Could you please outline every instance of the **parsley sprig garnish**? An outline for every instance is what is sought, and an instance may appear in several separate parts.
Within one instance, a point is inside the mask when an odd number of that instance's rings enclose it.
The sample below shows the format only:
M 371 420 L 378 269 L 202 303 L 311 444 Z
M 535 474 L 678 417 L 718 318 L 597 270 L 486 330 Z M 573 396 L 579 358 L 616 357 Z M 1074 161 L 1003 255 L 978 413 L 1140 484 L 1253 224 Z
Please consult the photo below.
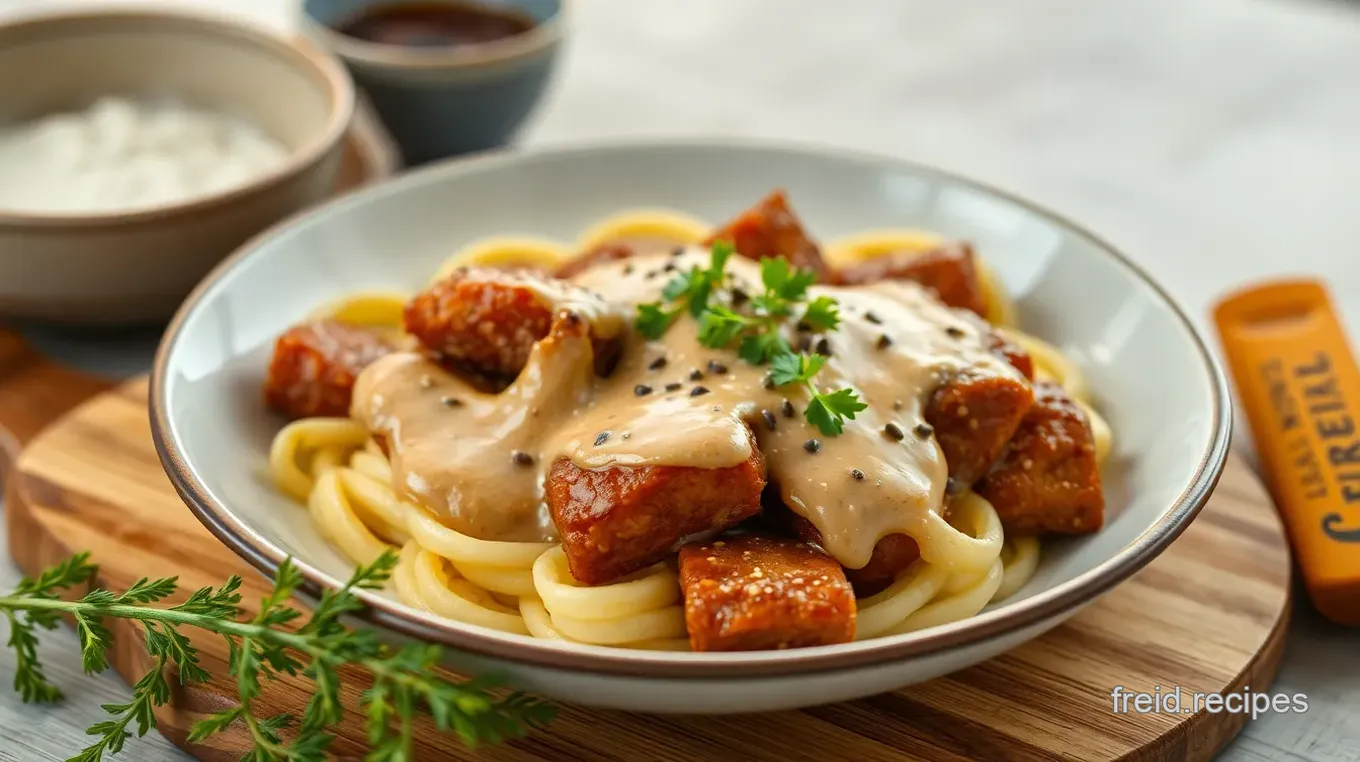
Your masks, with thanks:
M 166 669 L 173 665 L 182 684 L 207 681 L 210 676 L 199 663 L 199 653 L 181 628 L 193 627 L 223 636 L 229 647 L 229 672 L 237 682 L 239 704 L 196 723 L 188 739 L 199 742 L 234 725 L 244 726 L 253 744 L 243 759 L 252 762 L 321 762 L 334 738 L 330 729 L 344 717 L 339 669 L 351 664 L 372 673 L 373 685 L 358 699 L 366 718 L 369 762 L 408 762 L 413 759 L 414 724 L 418 715 L 427 712 L 440 730 L 456 732 L 469 745 L 520 736 L 552 718 L 552 706 L 525 694 L 492 695 L 489 679 L 452 682 L 432 672 L 443 657 L 438 646 L 417 643 L 393 650 L 381 644 L 372 631 L 346 629 L 339 619 L 363 607 L 353 591 L 381 587 L 397 563 L 391 552 L 358 569 L 342 589 L 325 592 L 308 619 L 287 604 L 303 577 L 288 560 L 279 567 L 272 592 L 263 599 L 259 613 L 248 621 L 238 621 L 241 579 L 234 576 L 219 588 L 199 588 L 180 604 L 157 606 L 178 589 L 176 577 L 139 581 L 121 595 L 97 588 L 74 601 L 59 597 L 92 579 L 97 569 L 84 552 L 23 582 L 0 603 L 10 629 L 9 643 L 17 655 L 14 686 L 24 701 L 60 701 L 61 690 L 49 681 L 36 655 L 37 629 L 55 629 L 64 614 L 73 619 L 80 638 L 84 668 L 89 674 L 105 671 L 112 637 L 103 620 L 112 617 L 140 621 L 153 666 L 133 687 L 131 701 L 103 706 L 113 717 L 86 730 L 98 740 L 70 759 L 74 762 L 97 762 L 121 751 L 130 735 L 144 736 L 155 724 L 154 709 L 168 702 L 172 693 Z M 305 675 L 316 687 L 299 722 L 287 714 L 259 718 L 254 708 L 263 682 L 284 675 Z
M 688 271 L 672 278 L 663 288 L 662 295 L 666 302 L 673 303 L 669 307 L 660 302 L 639 305 L 635 327 L 648 339 L 658 339 L 686 309 L 697 319 L 707 309 L 710 296 L 723 285 L 726 263 L 734 252 L 732 245 L 726 242 L 718 242 L 711 247 L 709 267 L 703 269 L 696 265 Z
M 800 383 L 810 390 L 811 398 L 804 417 L 828 435 L 836 435 L 843 432 L 843 419 L 854 419 L 857 413 L 867 408 L 866 404 L 860 401 L 852 389 L 845 388 L 826 394 L 819 393 L 813 379 L 825 364 L 826 359 L 823 355 L 793 354 L 783 354 L 772 360 L 771 378 L 776 387 Z
M 639 305 L 635 327 L 648 339 L 659 339 L 686 309 L 699 321 L 698 342 L 709 348 L 725 348 L 736 342 L 739 358 L 752 364 L 772 363 L 771 381 L 777 386 L 804 384 L 813 395 L 804 417 L 829 437 L 842 433 L 845 421 L 867 407 L 849 387 L 821 395 L 813 380 L 826 362 L 825 356 L 795 353 L 779 330 L 783 324 L 796 316 L 799 329 L 820 332 L 834 331 L 841 324 L 838 303 L 824 294 L 808 300 L 808 291 L 817 278 L 814 270 L 792 267 L 786 259 L 764 258 L 760 260 L 762 291 L 740 307 L 709 303 L 724 283 L 723 269 L 734 252 L 730 244 L 721 241 L 713 244 L 708 268 L 695 267 L 668 282 L 662 292 L 663 301 Z

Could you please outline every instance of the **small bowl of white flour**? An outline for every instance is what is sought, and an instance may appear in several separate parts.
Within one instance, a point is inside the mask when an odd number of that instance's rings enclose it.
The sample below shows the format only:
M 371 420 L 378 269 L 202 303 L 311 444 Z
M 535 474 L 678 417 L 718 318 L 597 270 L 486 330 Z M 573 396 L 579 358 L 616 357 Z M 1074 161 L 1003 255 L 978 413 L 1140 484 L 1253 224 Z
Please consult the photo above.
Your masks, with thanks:
M 131 211 L 178 203 L 239 188 L 283 166 L 290 152 L 284 144 L 245 118 L 171 100 L 105 96 L 83 110 L 53 114 L 12 125 L 0 126 L 0 210 L 42 213 L 106 213 Z
M 306 42 L 284 38 L 259 28 L 193 12 L 115 8 L 59 11 L 0 23 L 0 315 L 74 324 L 126 324 L 165 321 L 196 283 L 225 256 L 266 227 L 326 197 L 334 188 L 354 107 L 354 86 L 338 61 Z

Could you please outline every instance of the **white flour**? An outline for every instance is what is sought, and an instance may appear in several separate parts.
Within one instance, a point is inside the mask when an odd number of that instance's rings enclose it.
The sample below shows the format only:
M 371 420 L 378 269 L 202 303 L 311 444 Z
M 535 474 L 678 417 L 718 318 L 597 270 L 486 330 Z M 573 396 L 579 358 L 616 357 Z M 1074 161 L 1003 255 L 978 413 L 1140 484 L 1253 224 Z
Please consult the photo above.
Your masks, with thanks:
M 26 123 L 0 127 L 0 211 L 62 213 L 127 211 L 187 200 L 244 185 L 282 163 L 288 150 L 255 126 L 235 117 L 171 102 L 103 98 L 82 112 L 55 114 Z

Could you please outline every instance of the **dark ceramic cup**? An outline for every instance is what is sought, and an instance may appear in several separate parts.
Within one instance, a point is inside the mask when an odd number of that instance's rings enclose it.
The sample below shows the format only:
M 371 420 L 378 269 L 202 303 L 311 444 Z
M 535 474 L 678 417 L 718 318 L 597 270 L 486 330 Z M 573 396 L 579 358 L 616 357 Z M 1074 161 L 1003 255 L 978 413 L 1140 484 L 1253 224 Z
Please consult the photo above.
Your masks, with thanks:
M 334 28 L 371 6 L 410 0 L 303 0 L 301 22 L 308 35 L 343 61 L 399 147 L 408 166 L 501 146 L 508 142 L 541 100 L 554 68 L 563 32 L 564 0 L 462 0 L 474 4 L 515 10 L 532 18 L 536 25 L 528 32 L 486 43 L 454 47 L 413 47 L 373 43 L 338 33 Z

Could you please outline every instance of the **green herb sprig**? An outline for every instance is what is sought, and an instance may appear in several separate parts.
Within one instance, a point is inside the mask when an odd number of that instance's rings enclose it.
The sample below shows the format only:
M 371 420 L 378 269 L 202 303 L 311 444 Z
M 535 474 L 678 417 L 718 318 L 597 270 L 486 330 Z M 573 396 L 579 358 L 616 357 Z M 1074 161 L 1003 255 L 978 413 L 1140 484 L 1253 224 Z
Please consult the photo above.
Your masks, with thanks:
M 325 592 L 308 619 L 287 604 L 303 578 L 290 560 L 279 567 L 273 587 L 252 619 L 238 622 L 241 578 L 233 576 L 223 586 L 199 588 L 179 605 L 156 606 L 177 591 L 177 578 L 141 579 L 120 595 L 99 588 L 74 601 L 60 598 L 92 579 L 97 569 L 83 552 L 21 583 L 0 604 L 10 628 L 9 644 L 17 655 L 14 687 L 26 703 L 60 701 L 62 691 L 49 681 L 36 654 L 38 629 L 54 629 L 64 614 L 75 620 L 86 673 L 105 671 L 112 637 L 103 620 L 117 618 L 139 621 L 154 666 L 133 686 L 131 701 L 103 706 L 112 717 L 86 730 L 96 741 L 72 758 L 72 762 L 97 762 L 120 752 L 134 731 L 139 738 L 155 726 L 154 709 L 170 701 L 169 666 L 175 666 L 182 685 L 209 680 L 183 627 L 192 627 L 223 636 L 229 647 L 229 672 L 237 682 L 239 704 L 195 724 L 188 740 L 198 742 L 238 724 L 248 731 L 253 747 L 242 759 L 252 762 L 321 762 L 334 738 L 331 730 L 344 716 L 339 668 L 353 664 L 373 674 L 373 684 L 360 698 L 370 750 L 364 759 L 370 762 L 410 762 L 414 757 L 414 722 L 426 712 L 441 731 L 453 731 L 469 746 L 519 736 L 550 721 L 554 708 L 539 699 L 518 693 L 497 696 L 490 678 L 454 682 L 433 674 L 443 655 L 438 646 L 417 643 L 395 650 L 382 645 L 373 631 L 347 629 L 339 619 L 363 607 L 354 591 L 382 587 L 397 564 L 391 552 L 356 570 L 343 588 Z M 260 718 L 254 710 L 263 682 L 285 675 L 304 675 L 316 687 L 300 721 L 286 714 Z
M 854 419 L 857 413 L 868 408 L 851 389 L 845 388 L 826 394 L 820 393 L 812 380 L 824 366 L 826 358 L 822 355 L 786 354 L 777 357 L 772 361 L 771 378 L 776 386 L 799 384 L 805 385 L 811 393 L 811 400 L 805 411 L 805 418 L 828 435 L 837 435 L 843 431 L 844 419 Z
M 854 419 L 857 412 L 867 408 L 852 389 L 846 388 L 822 395 L 812 380 L 825 364 L 826 357 L 794 352 L 779 330 L 802 307 L 797 319 L 800 328 L 820 332 L 831 332 L 840 326 L 839 306 L 833 298 L 822 294 L 808 301 L 806 293 L 817 277 L 814 270 L 792 267 L 786 259 L 764 258 L 760 260 L 763 293 L 750 297 L 748 312 L 729 306 L 710 304 L 711 297 L 724 283 L 723 269 L 734 252 L 730 244 L 721 241 L 713 245 L 708 269 L 696 267 L 668 282 L 662 292 L 664 301 L 639 305 L 635 327 L 648 339 L 658 339 L 686 309 L 699 321 L 698 342 L 709 348 L 725 348 L 738 341 L 737 355 L 744 361 L 756 365 L 772 363 L 771 381 L 777 386 L 802 384 L 811 391 L 811 401 L 804 414 L 806 419 L 830 437 L 842 433 L 845 419 Z
M 713 245 L 710 252 L 710 262 L 707 268 L 693 266 L 689 271 L 676 276 L 665 285 L 662 294 L 663 298 L 675 306 L 668 307 L 659 302 L 640 305 L 635 326 L 648 339 L 658 339 L 686 309 L 697 319 L 707 309 L 710 296 L 723 285 L 725 265 L 734 252 L 732 245 L 726 242 L 718 242 Z

